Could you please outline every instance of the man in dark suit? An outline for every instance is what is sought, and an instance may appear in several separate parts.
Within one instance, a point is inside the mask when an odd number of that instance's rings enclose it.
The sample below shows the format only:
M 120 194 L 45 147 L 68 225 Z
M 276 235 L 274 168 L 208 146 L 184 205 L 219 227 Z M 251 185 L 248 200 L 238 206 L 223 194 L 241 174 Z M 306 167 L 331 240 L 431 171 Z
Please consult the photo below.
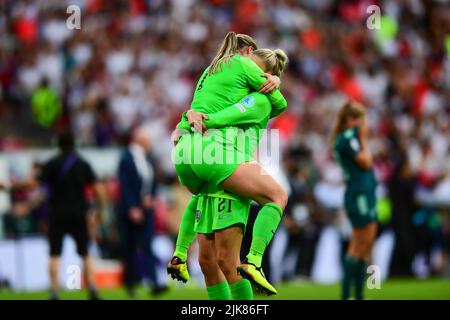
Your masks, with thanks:
M 148 153 L 150 149 L 150 140 L 144 129 L 137 129 L 132 132 L 129 146 L 123 152 L 119 165 L 119 180 L 121 193 L 121 197 L 119 205 L 119 221 L 122 237 L 123 253 L 125 272 L 125 284 L 128 291 L 131 296 L 135 295 L 134 288 L 135 284 L 140 280 L 140 276 L 138 258 L 140 252 L 143 259 L 144 271 L 151 282 L 153 295 L 159 294 L 165 291 L 167 287 L 158 284 L 156 273 L 156 260 L 152 248 L 153 235 L 154 231 L 153 216 L 153 204 L 152 200 L 156 187 L 153 168 L 148 159 Z

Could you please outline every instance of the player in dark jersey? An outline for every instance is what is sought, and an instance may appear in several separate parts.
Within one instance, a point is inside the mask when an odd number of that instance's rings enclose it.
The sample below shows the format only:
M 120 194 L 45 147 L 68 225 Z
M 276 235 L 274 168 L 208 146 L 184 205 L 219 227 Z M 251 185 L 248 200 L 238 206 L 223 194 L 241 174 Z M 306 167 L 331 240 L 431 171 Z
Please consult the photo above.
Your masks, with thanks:
M 344 199 L 344 206 L 353 228 L 351 239 L 344 263 L 344 270 L 342 299 L 349 299 L 353 283 L 355 288 L 355 299 L 359 300 L 363 299 L 363 289 L 366 272 L 366 261 L 371 251 L 377 230 L 376 199 L 375 193 L 376 181 L 374 174 L 372 156 L 368 148 L 367 137 L 368 131 L 364 107 L 358 103 L 349 101 L 343 105 L 338 115 L 332 137 L 334 156 L 343 171 L 346 187 Z

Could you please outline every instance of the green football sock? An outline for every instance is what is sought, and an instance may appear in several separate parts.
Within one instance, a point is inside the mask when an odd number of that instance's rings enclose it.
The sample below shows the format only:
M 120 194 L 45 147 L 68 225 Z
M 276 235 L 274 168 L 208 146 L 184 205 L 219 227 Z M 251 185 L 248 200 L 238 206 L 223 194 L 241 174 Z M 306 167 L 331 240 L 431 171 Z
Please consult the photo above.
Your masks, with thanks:
M 364 260 L 358 260 L 356 264 L 355 281 L 355 289 L 356 287 L 355 294 L 355 299 L 358 300 L 363 300 L 364 288 L 364 286 L 366 278 L 366 261 Z
M 231 296 L 230 287 L 229 287 L 227 282 L 225 281 L 212 286 L 208 286 L 207 289 L 208 295 L 210 300 L 231 300 Z
M 252 287 L 250 281 L 246 279 L 243 279 L 233 284 L 229 285 L 233 299 L 236 300 L 254 300 Z
M 352 257 L 347 255 L 344 259 L 344 267 L 343 284 L 342 299 L 347 301 L 350 297 L 350 293 L 353 281 L 355 280 L 356 269 L 357 261 Z
M 257 216 L 254 224 L 252 236 L 252 240 L 249 255 L 248 253 L 247 258 L 248 262 L 253 264 L 257 267 L 261 267 L 262 259 L 263 255 L 266 248 L 272 239 L 278 226 L 282 216 L 283 212 L 281 208 L 277 204 L 273 203 L 267 203 L 262 207 Z
M 185 262 L 187 258 L 188 249 L 194 240 L 196 235 L 194 231 L 195 219 L 198 197 L 194 195 L 191 199 L 186 207 L 181 219 L 181 221 L 177 238 L 174 256 L 176 256 Z

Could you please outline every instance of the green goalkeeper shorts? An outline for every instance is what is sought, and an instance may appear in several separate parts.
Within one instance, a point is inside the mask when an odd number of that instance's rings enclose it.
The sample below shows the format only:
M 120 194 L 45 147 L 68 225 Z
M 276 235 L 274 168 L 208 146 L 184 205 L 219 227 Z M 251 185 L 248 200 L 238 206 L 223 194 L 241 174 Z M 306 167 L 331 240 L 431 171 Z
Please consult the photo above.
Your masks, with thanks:
M 250 210 L 250 201 L 246 199 L 221 191 L 214 194 L 205 194 L 199 195 L 195 219 L 194 232 L 202 234 L 209 234 L 219 230 L 226 229 L 232 226 L 237 225 L 241 226 L 245 234 L 245 232 Z
M 172 158 L 180 183 L 186 186 L 191 190 L 200 190 L 206 183 L 217 187 L 225 180 L 230 177 L 240 164 L 251 160 L 251 158 L 234 146 L 234 140 L 223 136 L 219 133 L 207 136 L 203 136 L 196 133 L 183 135 L 175 146 Z

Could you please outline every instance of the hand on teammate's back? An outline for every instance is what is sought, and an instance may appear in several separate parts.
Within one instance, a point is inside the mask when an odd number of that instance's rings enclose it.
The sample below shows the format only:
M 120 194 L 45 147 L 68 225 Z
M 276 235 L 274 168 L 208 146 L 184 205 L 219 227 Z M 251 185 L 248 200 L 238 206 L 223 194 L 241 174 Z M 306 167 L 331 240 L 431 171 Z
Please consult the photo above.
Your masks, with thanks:
M 261 86 L 259 90 L 259 92 L 264 94 L 273 92 L 274 91 L 278 88 L 279 88 L 281 81 L 279 77 L 277 76 L 272 75 L 268 73 L 264 73 L 262 76 L 266 77 L 267 79 Z
M 196 132 L 201 133 L 205 131 L 206 127 L 204 123 L 203 124 L 203 119 L 207 120 L 208 116 L 205 114 L 197 112 L 196 111 L 192 109 L 188 111 L 186 115 L 191 128 L 193 132 Z

